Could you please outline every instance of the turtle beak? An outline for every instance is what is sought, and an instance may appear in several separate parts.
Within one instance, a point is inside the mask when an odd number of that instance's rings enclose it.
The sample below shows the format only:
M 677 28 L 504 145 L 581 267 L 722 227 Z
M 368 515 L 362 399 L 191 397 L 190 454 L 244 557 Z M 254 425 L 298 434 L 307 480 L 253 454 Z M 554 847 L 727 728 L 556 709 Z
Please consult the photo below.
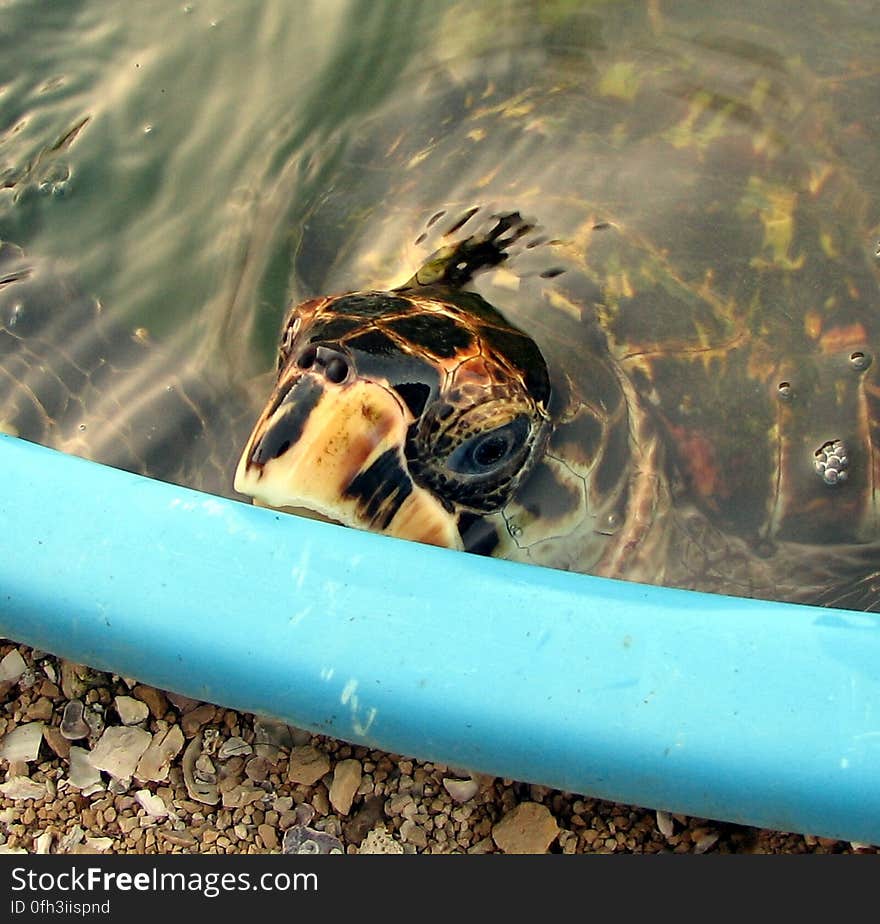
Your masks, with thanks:
M 234 485 L 237 492 L 253 497 L 258 504 L 275 508 L 301 508 L 346 525 L 449 548 L 463 547 L 454 516 L 432 494 L 414 483 L 408 472 L 404 452 L 408 426 L 413 422 L 411 413 L 388 385 L 348 375 L 343 382 L 335 382 L 317 366 L 306 373 L 296 367 L 282 370 L 270 400 L 254 428 L 237 467 Z

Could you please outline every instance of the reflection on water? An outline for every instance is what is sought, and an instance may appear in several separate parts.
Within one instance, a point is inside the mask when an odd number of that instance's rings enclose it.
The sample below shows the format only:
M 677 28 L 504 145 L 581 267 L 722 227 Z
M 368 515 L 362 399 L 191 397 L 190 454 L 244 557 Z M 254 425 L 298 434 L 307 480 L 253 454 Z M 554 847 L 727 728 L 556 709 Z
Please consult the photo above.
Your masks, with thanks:
M 229 495 L 237 457 L 270 389 L 279 326 L 287 300 L 403 284 L 438 244 L 450 217 L 480 205 L 466 236 L 495 210 L 519 211 L 537 222 L 542 240 L 476 281 L 482 296 L 536 341 L 551 370 L 555 435 L 519 498 L 496 515 L 497 554 L 558 566 L 728 592 L 874 607 L 872 554 L 878 537 L 875 361 L 859 369 L 854 354 L 872 359 L 877 349 L 878 134 L 873 3 L 825 1 L 799 5 L 798 16 L 761 2 L 729 8 L 693 2 L 569 3 L 246 2 L 140 3 L 124 12 L 110 2 L 7 3 L 0 11 L 0 239 L 20 245 L 0 252 L 2 427 L 104 461 Z M 837 439 L 847 449 L 846 482 L 831 486 L 814 471 L 816 450 Z

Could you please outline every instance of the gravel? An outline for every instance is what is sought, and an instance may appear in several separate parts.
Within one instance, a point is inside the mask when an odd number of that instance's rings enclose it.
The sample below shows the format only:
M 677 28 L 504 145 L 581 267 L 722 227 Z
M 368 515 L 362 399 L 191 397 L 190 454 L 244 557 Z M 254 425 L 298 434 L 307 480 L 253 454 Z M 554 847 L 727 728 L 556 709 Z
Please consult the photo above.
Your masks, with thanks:
M 10 643 L 0 644 L 0 773 L 0 853 L 263 853 L 267 852 L 422 853 L 875 853 L 874 847 L 735 825 L 613 803 L 516 781 L 487 777 L 353 745 L 109 675 Z M 73 743 L 60 730 L 65 714 L 84 735 Z

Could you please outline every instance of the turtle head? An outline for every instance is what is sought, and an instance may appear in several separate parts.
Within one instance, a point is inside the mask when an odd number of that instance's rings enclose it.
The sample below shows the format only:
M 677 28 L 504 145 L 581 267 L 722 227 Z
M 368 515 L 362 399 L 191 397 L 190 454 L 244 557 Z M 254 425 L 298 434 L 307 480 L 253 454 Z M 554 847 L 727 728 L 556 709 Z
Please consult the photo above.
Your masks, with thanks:
M 532 340 L 510 324 L 478 295 L 458 290 L 421 288 L 415 291 L 365 292 L 311 300 L 295 307 L 284 323 L 275 388 L 244 449 L 235 478 L 235 489 L 264 506 L 310 512 L 346 525 L 452 548 L 471 547 L 475 521 L 504 507 L 542 452 L 549 434 L 549 379 L 542 355 Z

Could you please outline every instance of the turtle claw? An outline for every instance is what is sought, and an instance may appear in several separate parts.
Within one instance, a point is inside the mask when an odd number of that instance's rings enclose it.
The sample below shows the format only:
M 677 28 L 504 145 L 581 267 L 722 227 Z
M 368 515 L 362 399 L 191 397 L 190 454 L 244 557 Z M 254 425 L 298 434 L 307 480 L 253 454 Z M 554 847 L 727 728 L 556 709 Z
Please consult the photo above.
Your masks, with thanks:
M 476 232 L 454 243 L 444 245 L 437 249 L 409 280 L 395 291 L 410 291 L 431 286 L 442 286 L 459 289 L 469 284 L 477 273 L 498 266 L 510 257 L 510 248 L 538 227 L 535 223 L 522 217 L 518 211 L 491 215 L 492 225 L 485 232 Z M 467 211 L 441 234 L 444 239 L 451 237 L 463 228 L 478 212 L 478 207 Z

